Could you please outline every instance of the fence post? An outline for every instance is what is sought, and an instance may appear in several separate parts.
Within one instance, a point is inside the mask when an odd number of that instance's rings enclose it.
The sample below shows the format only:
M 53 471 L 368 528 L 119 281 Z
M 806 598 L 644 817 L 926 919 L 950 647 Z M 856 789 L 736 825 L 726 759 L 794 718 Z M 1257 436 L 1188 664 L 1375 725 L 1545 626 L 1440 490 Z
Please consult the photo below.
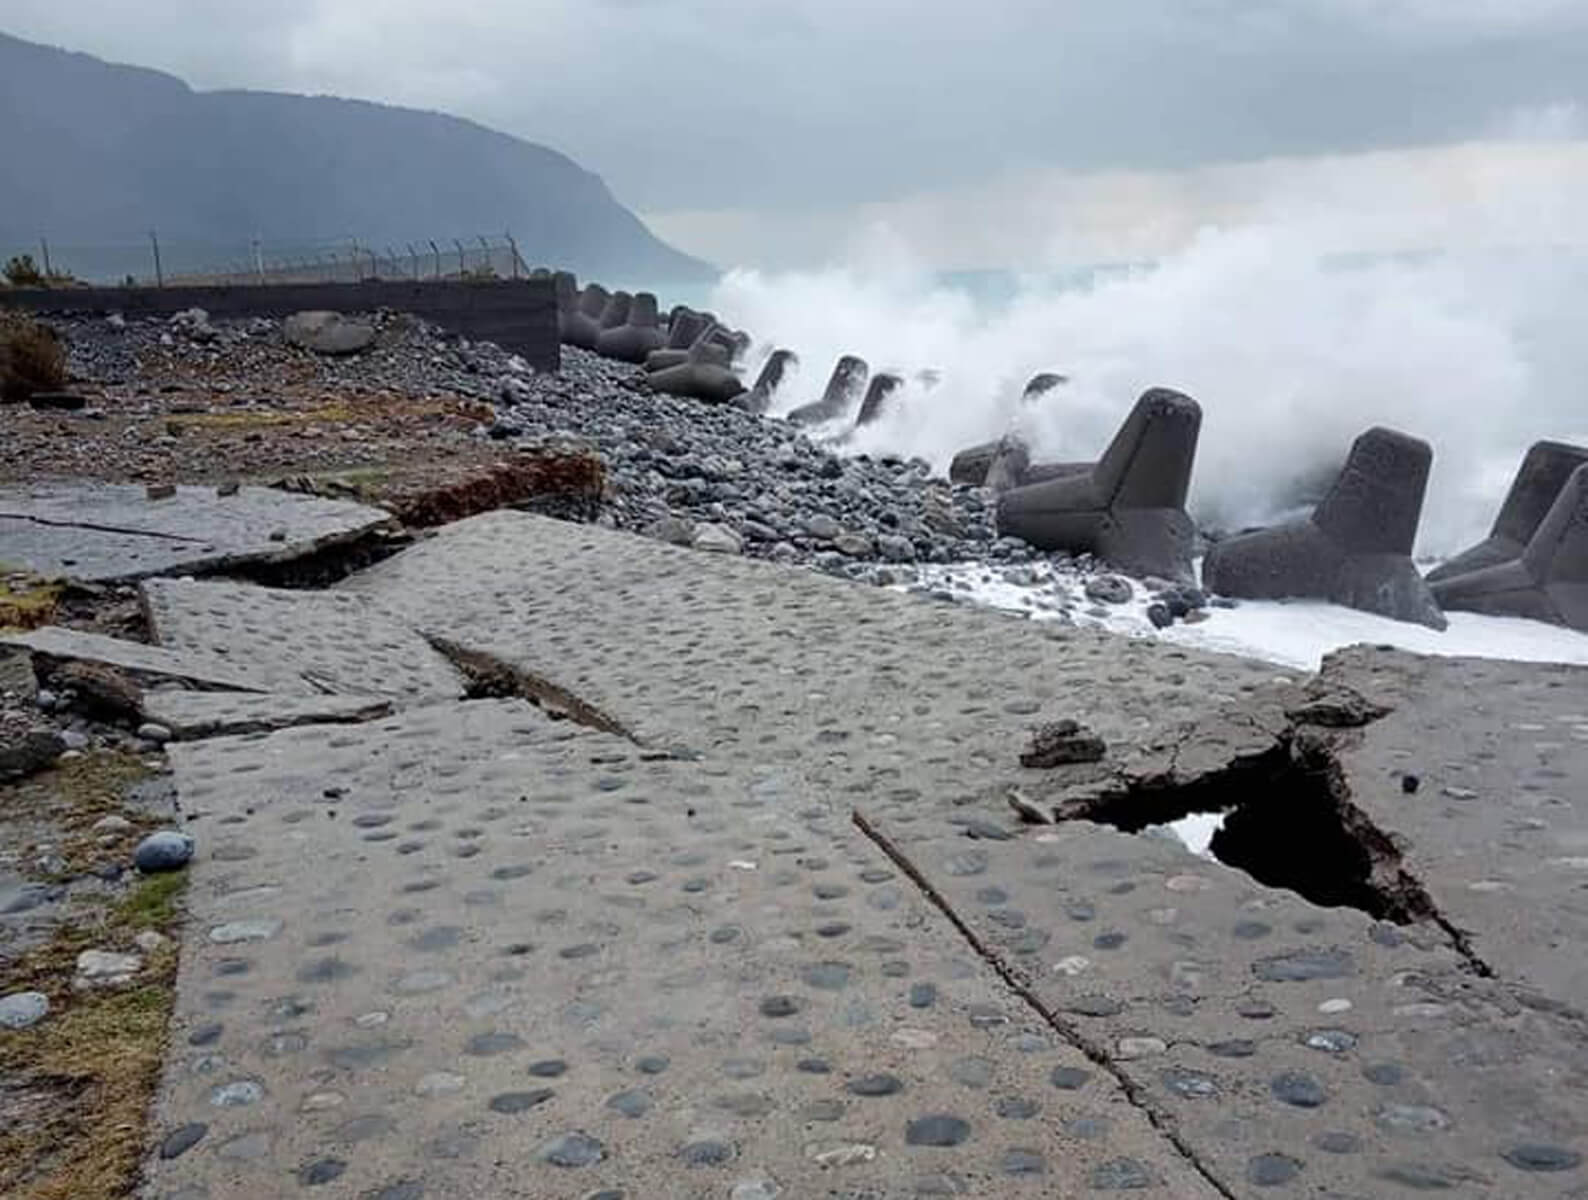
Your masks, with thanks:
M 149 234 L 153 249 L 153 256 L 157 283 L 157 287 L 163 288 L 163 272 L 159 245 L 156 231 L 151 230 Z
M 40 241 L 42 252 L 44 268 L 44 273 L 47 278 L 53 274 L 48 243 L 47 238 L 41 235 Z
M 441 265 L 441 255 L 438 246 L 434 240 L 429 240 L 429 244 L 434 254 L 435 270 L 435 277 L 438 281 L 442 278 Z
M 505 234 L 510 249 L 512 278 L 516 281 L 519 277 L 519 268 L 520 262 L 515 240 L 509 229 Z
M 467 273 L 465 254 L 461 241 L 459 239 L 453 238 L 453 243 L 458 252 L 458 256 L 460 269 L 460 281 Z

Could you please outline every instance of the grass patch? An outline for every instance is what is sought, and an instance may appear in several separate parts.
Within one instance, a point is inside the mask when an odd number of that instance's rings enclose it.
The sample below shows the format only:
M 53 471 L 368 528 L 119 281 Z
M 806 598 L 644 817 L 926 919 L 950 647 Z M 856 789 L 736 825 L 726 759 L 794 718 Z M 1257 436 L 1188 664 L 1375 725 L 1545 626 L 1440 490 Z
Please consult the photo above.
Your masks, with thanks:
M 46 993 L 52 1011 L 39 1026 L 0 1039 L 0 1195 L 26 1200 L 70 1200 L 131 1195 L 138 1181 L 147 1138 L 146 1126 L 167 1048 L 178 960 L 176 940 L 188 875 L 184 872 L 139 880 L 119 903 L 93 906 L 58 931 L 56 937 L 6 969 L 0 990 L 29 989 Z M 134 935 L 150 928 L 174 939 L 148 955 L 134 984 L 118 989 L 74 992 L 70 984 L 77 954 L 87 948 L 131 949 Z
M 46 822 L 58 831 L 53 850 L 66 865 L 48 879 L 62 881 L 85 873 L 98 864 L 129 859 L 138 839 L 161 822 L 146 813 L 125 811 L 124 798 L 130 786 L 152 776 L 155 772 L 133 753 L 105 751 L 59 762 L 49 769 L 16 784 L 5 797 L 6 816 Z M 93 829 L 96 821 L 109 815 L 125 816 L 132 827 L 112 835 Z
M 49 581 L 30 575 L 15 576 L 0 580 L 0 632 L 25 631 L 50 623 L 54 619 L 65 585 L 58 581 Z

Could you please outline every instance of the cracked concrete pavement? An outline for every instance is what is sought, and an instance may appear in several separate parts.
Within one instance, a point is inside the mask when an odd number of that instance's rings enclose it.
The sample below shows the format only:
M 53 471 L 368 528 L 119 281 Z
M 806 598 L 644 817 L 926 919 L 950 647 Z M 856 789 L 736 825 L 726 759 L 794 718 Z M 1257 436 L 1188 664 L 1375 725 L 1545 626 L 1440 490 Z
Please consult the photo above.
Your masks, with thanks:
M 203 654 L 248 627 L 252 674 L 269 673 L 301 717 L 308 675 L 336 694 L 395 706 L 374 720 L 199 739 L 172 746 L 179 802 L 200 845 L 148 1194 L 173 1199 L 268 1195 L 621 1197 L 1144 1194 L 1172 1197 L 1588 1196 L 1583 1159 L 1588 1044 L 1578 922 L 1588 770 L 1588 671 L 1512 664 L 1439 662 L 1364 648 L 1335 657 L 1318 685 L 1267 665 L 1018 620 L 519 514 L 495 513 L 458 523 L 334 589 L 355 601 L 278 601 L 259 589 L 195 582 L 154 623 L 162 642 Z M 1034 724 L 1073 716 L 1107 740 L 1110 766 L 1168 760 L 1182 789 L 1294 729 L 1286 710 L 1334 694 L 1388 713 L 1325 727 L 1332 768 L 1468 950 L 1437 920 L 1395 924 L 1350 907 L 1326 907 L 1163 841 L 1080 820 L 1021 826 L 1004 793 L 1044 785 L 1018 758 Z M 417 635 L 476 681 L 483 662 L 544 706 L 407 687 Z M 1293 776 L 1231 798 L 1282 832 Z M 1274 835 L 1273 858 L 1306 860 L 1316 847 Z

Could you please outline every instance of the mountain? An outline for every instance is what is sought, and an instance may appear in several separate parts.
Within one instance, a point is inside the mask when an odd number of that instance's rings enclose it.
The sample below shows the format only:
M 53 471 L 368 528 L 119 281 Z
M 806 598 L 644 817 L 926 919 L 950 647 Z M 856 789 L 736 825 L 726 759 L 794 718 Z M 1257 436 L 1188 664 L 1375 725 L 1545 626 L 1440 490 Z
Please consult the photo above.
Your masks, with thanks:
M 197 92 L 177 78 L 153 70 L 116 64 L 0 35 L 0 251 L 33 250 L 42 234 L 58 247 L 137 247 L 152 228 L 169 247 L 227 247 L 240 260 L 254 236 L 271 248 L 356 241 L 378 247 L 439 242 L 512 232 L 526 263 L 560 266 L 608 283 L 691 282 L 712 277 L 713 268 L 664 244 L 614 198 L 600 178 L 553 150 L 444 114 L 329 97 L 242 91 Z M 81 271 L 67 252 L 60 262 Z

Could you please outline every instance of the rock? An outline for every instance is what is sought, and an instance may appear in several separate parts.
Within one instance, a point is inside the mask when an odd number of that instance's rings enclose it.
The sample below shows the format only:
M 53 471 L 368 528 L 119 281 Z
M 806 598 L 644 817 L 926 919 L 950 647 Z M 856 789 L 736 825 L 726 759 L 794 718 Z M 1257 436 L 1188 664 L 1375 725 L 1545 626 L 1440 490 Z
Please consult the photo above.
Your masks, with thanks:
M 843 531 L 839 523 L 829 515 L 821 513 L 808 518 L 804 523 L 805 530 L 811 537 L 826 541 L 833 541 L 842 535 Z
M 1166 628 L 1173 624 L 1174 614 L 1168 605 L 1160 602 L 1155 602 L 1147 607 L 1146 615 L 1151 624 L 1156 628 L 1161 629 Z
M 50 1008 L 48 997 L 39 992 L 16 992 L 0 998 L 0 1030 L 17 1031 L 28 1029 L 44 1019 Z
M 52 765 L 67 747 L 61 735 L 48 728 L 37 727 L 18 731 L 0 730 L 0 778 L 24 778 Z
M 92 716 L 114 720 L 137 720 L 141 713 L 143 701 L 142 689 L 125 672 L 104 664 L 74 661 L 64 663 L 54 670 L 52 681 L 58 691 L 70 691 L 75 694 L 74 707 Z
M 1041 725 L 1034 731 L 1029 747 L 1020 754 L 1021 765 L 1030 768 L 1051 768 L 1068 764 L 1098 762 L 1106 755 L 1106 743 L 1079 722 L 1069 719 Z
M 93 950 L 81 952 L 77 958 L 73 985 L 74 989 L 83 990 L 114 987 L 124 985 L 142 968 L 143 961 L 139 955 Z
M 90 829 L 96 832 L 113 834 L 127 831 L 133 828 L 132 822 L 118 815 L 108 815 L 94 822 Z
M 733 554 L 741 554 L 743 547 L 742 539 L 731 528 L 720 524 L 708 523 L 697 527 L 692 544 L 695 549 L 710 552 Z
M 374 343 L 376 332 L 373 326 L 348 319 L 339 313 L 323 311 L 307 311 L 294 314 L 282 322 L 282 336 L 290 344 L 321 355 L 340 356 L 359 353 Z
M 887 561 L 897 563 L 909 563 L 915 561 L 916 553 L 914 545 L 908 538 L 894 534 L 880 536 L 877 540 L 877 548 L 881 556 Z
M 164 725 L 154 722 L 145 722 L 138 727 L 137 734 L 140 738 L 159 744 L 164 744 L 172 738 L 172 731 Z
M 1127 603 L 1133 599 L 1134 590 L 1130 582 L 1121 576 L 1111 574 L 1089 578 L 1084 587 L 1085 595 L 1092 600 L 1115 605 Z
M 684 518 L 669 516 L 654 522 L 644 530 L 646 536 L 675 545 L 686 546 L 694 545 L 696 533 L 693 523 Z
M 42 391 L 32 393 L 28 399 L 29 407 L 41 411 L 80 411 L 87 405 L 86 397 L 78 393 L 58 391 Z
M 170 944 L 170 939 L 155 930 L 145 930 L 135 936 L 134 943 L 144 954 L 153 954 Z
M 874 550 L 871 540 L 863 535 L 851 533 L 843 533 L 832 539 L 835 548 L 844 555 L 855 558 L 868 558 L 872 556 Z
M 139 844 L 134 853 L 134 865 L 141 873 L 148 874 L 174 871 L 185 867 L 192 858 L 195 848 L 194 840 L 187 835 L 171 831 L 161 831 L 150 835 Z

